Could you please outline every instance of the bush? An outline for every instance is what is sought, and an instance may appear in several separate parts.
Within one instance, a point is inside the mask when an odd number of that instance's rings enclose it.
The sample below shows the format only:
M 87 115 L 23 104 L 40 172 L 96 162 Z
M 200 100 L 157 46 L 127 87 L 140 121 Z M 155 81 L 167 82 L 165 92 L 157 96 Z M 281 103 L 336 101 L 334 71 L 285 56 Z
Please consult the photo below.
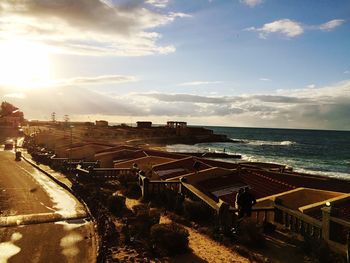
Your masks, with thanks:
M 178 254 L 184 253 L 188 251 L 188 245 L 189 241 L 188 238 L 189 234 L 187 230 L 183 227 L 174 223 L 169 224 L 157 224 L 152 226 L 150 236 L 152 246 L 158 253 L 169 256 L 173 255 Z
M 181 216 L 174 213 L 169 213 L 168 216 L 171 220 L 177 223 L 184 225 L 188 227 L 189 227 L 193 226 L 191 225 L 191 221 L 190 221 L 186 218 Z
M 127 198 L 139 199 L 141 196 L 141 190 L 139 185 L 134 183 L 133 184 L 129 184 L 126 189 L 125 192 L 125 196 L 129 197 Z
M 209 207 L 204 204 L 203 203 L 198 201 L 193 201 L 188 199 L 184 201 L 183 207 L 184 211 L 184 215 L 189 219 L 194 221 L 203 223 L 204 222 L 209 222 L 212 218 L 212 212 Z
M 144 237 L 148 237 L 152 226 L 159 223 L 160 217 L 160 213 L 155 209 L 150 209 L 147 205 L 141 204 L 137 205 L 134 205 L 132 209 L 135 215 L 135 220 L 134 224 L 136 231 L 137 235 L 141 235 Z
M 109 196 L 107 200 L 107 206 L 110 212 L 117 216 L 119 216 L 122 212 L 125 207 L 126 207 L 125 202 L 125 197 L 120 195 L 114 194 L 110 196 Z
M 244 244 L 247 245 L 254 247 L 260 247 L 264 245 L 264 238 L 262 233 L 264 228 L 257 226 L 255 222 L 249 218 L 243 220 L 240 224 L 239 229 L 239 241 Z

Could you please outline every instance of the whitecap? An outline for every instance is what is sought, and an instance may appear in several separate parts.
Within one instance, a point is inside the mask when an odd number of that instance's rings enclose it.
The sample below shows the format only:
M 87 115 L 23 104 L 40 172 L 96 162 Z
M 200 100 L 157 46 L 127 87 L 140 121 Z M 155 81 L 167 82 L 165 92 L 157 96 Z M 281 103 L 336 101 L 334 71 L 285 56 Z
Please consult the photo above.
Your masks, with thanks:
M 341 179 L 350 180 L 350 174 L 348 173 L 341 172 L 327 171 L 321 171 L 311 170 L 300 168 L 296 169 L 294 169 L 295 171 L 296 172 L 308 174 L 314 175 L 318 175 L 326 177 L 333 178 Z
M 254 140 L 249 140 L 245 142 L 250 145 L 261 146 L 269 145 L 274 146 L 288 146 L 296 144 L 296 142 L 290 141 L 272 141 Z

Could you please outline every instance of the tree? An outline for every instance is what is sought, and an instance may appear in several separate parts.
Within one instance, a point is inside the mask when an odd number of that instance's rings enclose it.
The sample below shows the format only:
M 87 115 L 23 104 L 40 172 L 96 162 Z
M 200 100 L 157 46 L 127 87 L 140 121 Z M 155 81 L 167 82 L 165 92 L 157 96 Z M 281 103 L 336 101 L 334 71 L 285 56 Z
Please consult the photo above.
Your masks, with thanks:
M 1 106 L 0 115 L 7 116 L 5 115 L 10 115 L 13 111 L 18 110 L 18 108 L 11 104 L 5 101 L 1 103 Z

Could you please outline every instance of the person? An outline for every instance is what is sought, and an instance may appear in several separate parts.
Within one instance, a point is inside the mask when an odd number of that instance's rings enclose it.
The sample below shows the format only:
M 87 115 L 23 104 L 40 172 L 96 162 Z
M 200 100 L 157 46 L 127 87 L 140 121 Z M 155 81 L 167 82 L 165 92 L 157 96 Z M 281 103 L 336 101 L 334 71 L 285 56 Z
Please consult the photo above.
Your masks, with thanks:
M 252 206 L 256 204 L 256 199 L 253 194 L 251 194 L 248 187 L 247 186 L 244 190 L 244 191 L 239 197 L 238 203 L 239 207 L 239 209 L 238 218 L 242 218 L 246 216 L 249 217 L 251 216 L 252 208 Z
M 232 241 L 236 240 L 236 239 L 239 234 L 239 227 L 240 223 L 243 219 L 243 200 L 242 195 L 244 198 L 244 188 L 239 188 L 235 198 L 235 208 L 238 209 L 238 217 L 230 231 L 231 233 L 231 235 Z
M 241 209 L 241 198 L 242 200 L 241 195 L 243 194 L 244 190 L 243 188 L 240 188 L 237 193 L 235 199 L 235 208 L 239 210 Z

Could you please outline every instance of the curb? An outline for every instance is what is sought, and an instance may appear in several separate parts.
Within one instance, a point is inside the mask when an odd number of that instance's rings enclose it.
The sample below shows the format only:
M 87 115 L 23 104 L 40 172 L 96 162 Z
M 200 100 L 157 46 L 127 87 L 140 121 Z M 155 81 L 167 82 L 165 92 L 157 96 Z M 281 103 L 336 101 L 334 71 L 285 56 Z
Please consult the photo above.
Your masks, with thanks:
M 68 186 L 61 182 L 53 176 L 48 172 L 43 169 L 38 165 L 33 162 L 22 155 L 22 159 L 23 159 L 28 163 L 46 175 L 51 179 L 57 184 L 61 187 L 70 192 L 71 194 L 75 196 L 71 188 L 68 187 Z M 82 201 L 78 199 L 80 202 Z
M 60 214 L 54 213 L 41 213 L 39 214 L 15 215 L 15 216 L 0 217 L 0 227 L 8 227 L 24 225 L 38 224 L 62 221 L 77 219 L 85 219 L 87 214 L 83 213 L 72 216 L 65 216 Z
M 84 207 L 87 213 L 87 216 L 92 220 L 93 224 L 92 230 L 93 230 L 94 241 L 91 243 L 94 243 L 96 248 L 95 250 L 96 252 L 96 261 L 94 262 L 97 262 L 97 257 L 99 253 L 100 247 L 99 241 L 100 239 L 95 229 L 97 226 L 97 222 L 90 210 L 84 201 L 75 193 L 74 193 L 72 189 L 57 179 L 38 165 L 36 164 L 31 160 L 27 158 L 22 155 L 21 158 L 38 170 L 46 175 L 62 188 L 66 190 L 74 196 Z

